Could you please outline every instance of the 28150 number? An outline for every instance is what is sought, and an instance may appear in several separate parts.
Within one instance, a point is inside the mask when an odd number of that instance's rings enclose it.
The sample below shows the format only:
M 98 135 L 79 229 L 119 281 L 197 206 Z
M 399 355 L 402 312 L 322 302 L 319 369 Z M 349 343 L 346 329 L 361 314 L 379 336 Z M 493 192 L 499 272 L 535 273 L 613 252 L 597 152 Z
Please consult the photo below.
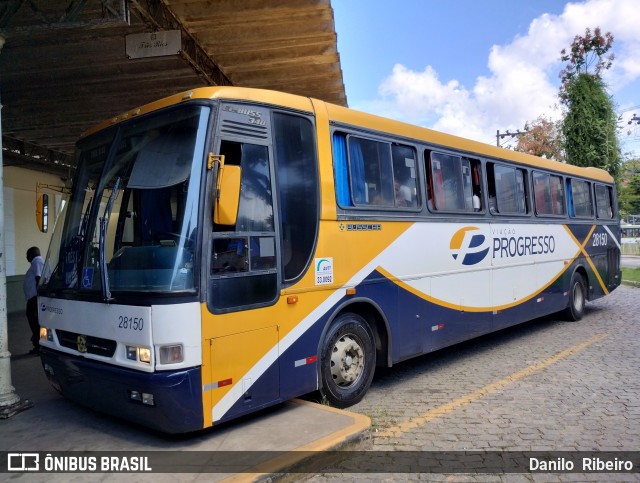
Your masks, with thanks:
M 608 238 L 606 233 L 602 232 L 603 233 L 594 233 L 592 236 L 592 243 L 594 247 L 601 246 L 606 246 L 608 243 Z
M 130 330 L 143 331 L 144 322 L 142 317 L 135 317 L 119 316 L 118 319 L 119 320 L 118 327 L 122 329 Z

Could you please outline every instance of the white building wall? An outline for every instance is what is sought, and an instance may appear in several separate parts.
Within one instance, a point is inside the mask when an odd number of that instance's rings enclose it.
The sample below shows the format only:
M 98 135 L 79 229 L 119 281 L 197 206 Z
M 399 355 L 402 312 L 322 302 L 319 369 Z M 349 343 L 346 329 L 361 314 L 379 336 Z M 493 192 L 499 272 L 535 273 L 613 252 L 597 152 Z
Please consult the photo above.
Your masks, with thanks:
M 38 229 L 35 216 L 36 204 L 36 183 L 62 187 L 65 183 L 60 177 L 53 175 L 16 167 L 4 166 L 3 171 L 4 182 L 3 189 L 4 213 L 4 226 L 0 227 L 4 234 L 6 260 L 7 292 L 7 308 L 9 312 L 24 310 L 24 297 L 22 291 L 22 280 L 29 266 L 26 257 L 26 252 L 30 246 L 39 246 L 43 257 L 46 255 L 52 234 L 55 218 L 61 197 L 55 190 L 45 189 L 41 192 L 49 194 L 49 233 L 41 233 Z

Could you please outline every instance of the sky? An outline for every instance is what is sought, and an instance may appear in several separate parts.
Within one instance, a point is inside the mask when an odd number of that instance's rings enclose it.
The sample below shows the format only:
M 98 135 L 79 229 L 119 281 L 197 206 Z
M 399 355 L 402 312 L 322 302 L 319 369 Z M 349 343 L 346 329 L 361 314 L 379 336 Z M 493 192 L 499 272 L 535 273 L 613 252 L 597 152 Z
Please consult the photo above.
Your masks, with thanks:
M 612 51 L 616 57 L 611 68 L 603 76 L 620 118 L 620 140 L 624 159 L 640 156 L 640 124 L 627 122 L 636 114 L 640 118 L 640 2 L 636 0 L 586 0 L 570 2 L 559 0 L 332 0 L 341 64 L 349 107 L 496 145 L 496 131 L 513 132 L 541 116 L 551 119 L 561 119 L 562 113 L 557 97 L 560 84 L 560 50 L 570 47 L 575 35 L 584 35 L 585 29 L 599 27 L 615 36 Z M 510 142 L 506 138 L 500 141 L 503 146 Z

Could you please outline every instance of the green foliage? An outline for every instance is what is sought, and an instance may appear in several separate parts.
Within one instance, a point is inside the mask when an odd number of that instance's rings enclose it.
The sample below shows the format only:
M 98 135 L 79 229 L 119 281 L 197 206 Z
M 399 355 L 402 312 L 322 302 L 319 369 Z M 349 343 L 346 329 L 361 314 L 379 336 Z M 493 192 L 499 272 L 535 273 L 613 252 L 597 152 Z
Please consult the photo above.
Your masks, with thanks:
M 584 37 L 576 36 L 571 46 L 570 54 L 563 50 L 561 60 L 568 62 L 568 66 L 561 72 L 562 84 L 559 95 L 562 102 L 567 109 L 562 125 L 566 161 L 572 165 L 597 167 L 607 170 L 613 177 L 617 176 L 621 161 L 621 153 L 616 131 L 617 119 L 612 101 L 601 78 L 602 71 L 610 68 L 614 59 L 613 55 L 605 56 L 613 44 L 613 36 L 608 31 L 604 36 L 598 27 L 593 32 L 587 27 Z
M 631 214 L 640 214 L 640 174 L 636 174 L 628 178 L 622 180 L 618 195 L 619 204 L 621 215 L 625 216 Z
M 612 176 L 616 177 L 621 161 L 621 154 L 618 139 L 616 134 L 617 120 L 612 100 L 608 95 L 602 81 L 596 76 L 589 74 L 581 74 L 566 86 L 566 95 L 568 108 L 563 123 L 562 130 L 565 140 L 565 152 L 567 162 L 574 165 L 599 167 L 609 172 Z
M 640 282 L 640 269 L 636 268 L 627 268 L 623 267 L 622 269 L 621 267 L 622 275 L 622 280 L 628 281 L 639 282 Z

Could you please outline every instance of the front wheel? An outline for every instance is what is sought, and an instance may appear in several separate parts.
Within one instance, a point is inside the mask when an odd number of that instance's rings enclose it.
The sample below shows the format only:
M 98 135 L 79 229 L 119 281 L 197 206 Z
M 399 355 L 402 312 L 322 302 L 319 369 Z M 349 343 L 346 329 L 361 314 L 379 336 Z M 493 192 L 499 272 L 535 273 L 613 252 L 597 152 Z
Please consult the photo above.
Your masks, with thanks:
M 565 314 L 568 319 L 572 321 L 577 321 L 583 318 L 586 300 L 586 283 L 584 278 L 579 272 L 574 272 L 571 279 L 569 295 L 569 305 L 565 310 Z
M 353 313 L 345 313 L 335 320 L 324 338 L 321 350 L 321 363 L 320 367 L 322 387 L 320 392 L 333 407 L 344 408 L 355 404 L 363 398 L 371 383 L 375 371 L 376 357 L 373 336 L 370 328 L 363 318 Z

